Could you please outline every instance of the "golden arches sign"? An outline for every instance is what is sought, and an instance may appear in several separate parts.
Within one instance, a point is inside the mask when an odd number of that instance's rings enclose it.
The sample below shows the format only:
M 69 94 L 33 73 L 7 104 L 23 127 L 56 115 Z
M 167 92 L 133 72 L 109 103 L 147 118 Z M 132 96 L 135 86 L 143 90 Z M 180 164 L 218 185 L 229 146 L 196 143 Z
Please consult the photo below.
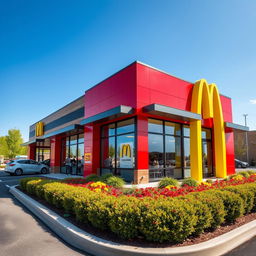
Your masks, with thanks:
M 44 128 L 43 130 L 44 126 L 43 122 L 38 122 L 36 125 L 35 131 L 36 137 L 41 136 L 44 134 Z
M 215 167 L 216 169 L 216 177 L 225 178 L 227 174 L 226 169 L 226 151 L 224 119 L 223 118 L 222 107 L 218 90 L 216 84 L 208 84 L 205 79 L 201 79 L 194 84 L 192 95 L 191 111 L 198 114 L 202 115 L 203 119 L 213 118 L 214 142 Z M 191 171 L 191 176 L 197 180 L 201 181 L 203 177 L 202 162 L 202 121 L 200 120 L 190 121 L 190 131 L 191 141 L 190 145 Z
M 125 156 L 130 157 L 131 157 L 131 148 L 130 144 L 123 144 L 120 152 L 120 156 L 121 158 Z

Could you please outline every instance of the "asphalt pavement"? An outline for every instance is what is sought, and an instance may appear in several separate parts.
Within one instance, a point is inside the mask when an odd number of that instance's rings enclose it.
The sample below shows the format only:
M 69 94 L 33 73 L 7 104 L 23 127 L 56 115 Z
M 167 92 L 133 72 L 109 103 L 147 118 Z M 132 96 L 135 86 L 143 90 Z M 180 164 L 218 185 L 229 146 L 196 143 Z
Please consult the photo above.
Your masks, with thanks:
M 0 256 L 67 256 L 71 256 L 88 255 L 70 246 L 58 237 L 36 217 L 28 210 L 19 203 L 9 192 L 9 187 L 18 184 L 19 180 L 24 177 L 35 176 L 33 175 L 29 175 L 18 177 L 14 176 L 10 176 L 1 171 L 0 172 Z

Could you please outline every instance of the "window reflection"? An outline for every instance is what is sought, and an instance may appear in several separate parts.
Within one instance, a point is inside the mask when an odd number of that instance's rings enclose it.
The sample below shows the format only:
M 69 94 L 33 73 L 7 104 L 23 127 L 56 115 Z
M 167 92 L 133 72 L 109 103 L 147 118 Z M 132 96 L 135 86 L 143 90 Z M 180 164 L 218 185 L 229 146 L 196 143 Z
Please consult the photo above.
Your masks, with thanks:
M 185 179 L 187 177 L 191 177 L 190 162 L 190 138 L 184 138 L 184 166 L 184 175 Z
M 163 135 L 151 134 L 148 135 L 149 154 L 149 169 L 159 169 L 164 167 L 164 161 L 163 152 L 164 154 L 163 147 Z
M 61 142 L 62 147 L 61 152 L 61 172 L 63 173 L 77 175 L 83 175 L 84 163 L 84 134 L 80 134 L 76 135 L 70 136 L 62 139 L 62 144 Z
M 159 133 L 163 133 L 163 121 L 154 119 L 148 119 L 148 132 Z
M 165 134 L 173 135 L 177 135 L 180 136 L 181 125 L 176 123 L 169 122 L 165 122 Z
M 129 119 L 103 126 L 101 130 L 101 174 L 112 173 L 116 175 L 120 175 L 122 177 L 127 181 L 132 181 L 134 176 L 135 160 L 135 118 Z

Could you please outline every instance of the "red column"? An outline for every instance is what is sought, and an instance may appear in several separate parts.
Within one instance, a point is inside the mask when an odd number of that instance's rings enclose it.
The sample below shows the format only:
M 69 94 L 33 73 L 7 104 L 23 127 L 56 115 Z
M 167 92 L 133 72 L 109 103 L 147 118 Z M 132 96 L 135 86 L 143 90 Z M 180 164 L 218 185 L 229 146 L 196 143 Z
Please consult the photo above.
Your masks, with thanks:
M 235 165 L 234 158 L 235 160 L 234 151 L 234 133 L 232 132 L 225 132 L 226 142 L 226 152 L 227 170 L 227 175 L 231 175 L 235 173 Z
M 50 162 L 51 172 L 55 173 L 59 173 L 60 171 L 61 164 L 60 160 L 61 152 L 61 137 L 59 136 L 53 136 L 55 137 L 51 137 L 50 142 L 51 147 Z
M 92 162 L 93 156 L 93 126 L 85 126 L 84 129 L 84 177 L 85 177 L 93 173 L 93 166 Z
M 134 182 L 135 184 L 144 183 L 148 183 L 149 181 L 149 177 L 148 164 L 149 160 L 148 147 L 148 119 L 147 117 L 142 115 L 138 115 L 137 118 L 137 156 L 137 169 L 135 170 L 134 177 Z
M 36 143 L 32 143 L 34 144 L 30 144 L 28 150 L 28 159 L 30 159 L 35 160 L 36 148 Z

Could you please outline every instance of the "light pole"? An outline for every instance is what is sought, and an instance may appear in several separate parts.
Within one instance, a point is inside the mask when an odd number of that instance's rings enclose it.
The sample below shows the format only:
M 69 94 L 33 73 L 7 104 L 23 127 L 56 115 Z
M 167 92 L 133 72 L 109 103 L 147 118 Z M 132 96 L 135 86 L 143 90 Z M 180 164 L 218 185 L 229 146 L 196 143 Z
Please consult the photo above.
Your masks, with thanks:
M 249 163 L 249 159 L 248 144 L 248 135 L 247 130 L 245 134 L 246 138 L 246 149 L 247 159 L 247 163 Z M 245 126 L 247 126 L 247 118 L 248 114 L 243 114 L 245 121 Z

